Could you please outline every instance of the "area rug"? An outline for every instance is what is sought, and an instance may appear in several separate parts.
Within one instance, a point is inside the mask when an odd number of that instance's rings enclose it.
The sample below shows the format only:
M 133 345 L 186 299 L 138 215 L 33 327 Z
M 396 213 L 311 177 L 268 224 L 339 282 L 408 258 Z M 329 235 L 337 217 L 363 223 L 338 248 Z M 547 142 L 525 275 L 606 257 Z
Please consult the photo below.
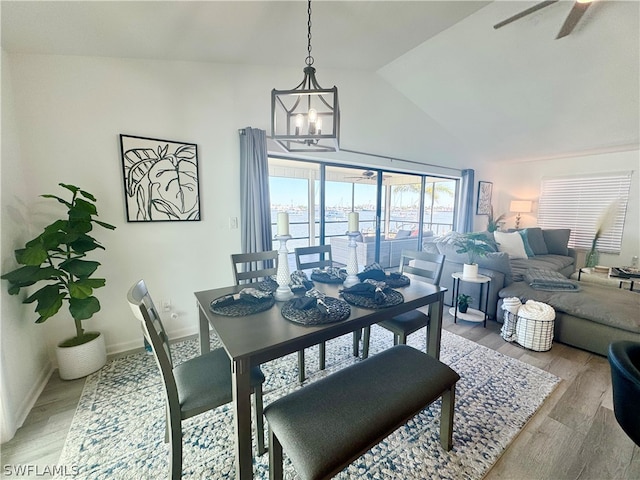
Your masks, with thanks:
M 446 452 L 439 446 L 440 400 L 434 403 L 354 462 L 335 478 L 342 479 L 481 479 L 561 380 L 551 374 L 445 331 L 442 335 L 441 360 L 458 372 L 461 378 L 457 385 L 452 451 Z M 113 360 L 101 370 L 88 377 L 58 464 L 75 474 L 74 479 L 151 479 L 168 478 L 169 446 L 164 443 L 165 409 L 158 370 L 152 356 L 141 353 Z M 235 479 L 232 416 L 232 406 L 227 405 L 183 422 L 184 440 L 183 479 Z M 263 365 L 265 404 L 299 387 L 297 355 L 293 354 Z M 318 348 L 306 349 L 308 383 L 359 360 L 351 355 L 351 334 L 327 342 L 327 370 L 317 370 Z M 392 334 L 375 325 L 371 330 L 371 355 L 392 346 Z M 176 364 L 198 354 L 197 340 L 176 343 L 172 348 Z M 268 479 L 268 453 L 254 459 L 254 478 Z M 409 344 L 424 351 L 425 335 L 423 330 L 409 337 Z M 285 478 L 296 478 L 295 473 L 285 457 Z M 212 335 L 212 348 L 220 344 L 217 338 Z

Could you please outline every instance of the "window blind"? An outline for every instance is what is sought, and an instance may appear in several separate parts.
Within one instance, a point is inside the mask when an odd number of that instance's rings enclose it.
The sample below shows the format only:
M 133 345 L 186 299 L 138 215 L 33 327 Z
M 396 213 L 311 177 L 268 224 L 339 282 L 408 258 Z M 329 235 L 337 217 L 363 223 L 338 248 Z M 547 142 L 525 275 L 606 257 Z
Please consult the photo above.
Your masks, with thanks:
M 548 178 L 543 177 L 538 212 L 538 223 L 543 228 L 571 228 L 569 246 L 578 249 L 590 249 L 598 226 L 604 222 L 607 226 L 597 242 L 598 251 L 609 253 L 620 253 L 631 180 L 632 172 L 618 172 L 586 176 L 579 176 Z

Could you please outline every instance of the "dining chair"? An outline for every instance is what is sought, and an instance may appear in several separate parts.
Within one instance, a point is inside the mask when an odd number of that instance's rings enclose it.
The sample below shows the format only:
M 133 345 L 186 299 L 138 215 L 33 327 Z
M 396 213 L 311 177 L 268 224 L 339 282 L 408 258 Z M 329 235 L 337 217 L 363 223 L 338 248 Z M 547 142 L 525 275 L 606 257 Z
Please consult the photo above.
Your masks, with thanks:
M 637 409 L 640 404 L 640 343 L 631 341 L 620 340 L 610 343 L 608 351 L 608 359 L 611 370 L 614 412 L 617 422 L 636 445 L 640 446 L 640 416 Z
M 231 258 L 236 285 L 259 280 L 277 274 L 277 267 L 278 251 L 274 251 L 236 254 L 232 254 Z M 306 379 L 304 351 L 302 350 L 298 352 L 299 374 L 299 380 L 301 384 Z M 321 369 L 324 369 L 324 343 L 320 347 L 320 361 Z M 272 261 L 271 265 L 266 262 Z
M 294 249 L 297 270 L 311 270 L 317 268 L 333 267 L 333 263 L 331 245 L 319 245 L 321 246 L 299 247 Z M 326 343 L 322 342 L 319 346 L 319 366 L 322 371 L 326 366 Z M 353 331 L 353 355 L 357 357 L 359 354 L 359 344 L 361 336 L 361 330 Z M 301 372 L 300 381 L 304 381 L 304 352 L 299 352 L 299 363 L 301 366 Z
M 310 270 L 316 268 L 332 267 L 333 263 L 331 249 L 331 245 L 319 245 L 321 246 L 299 247 L 294 249 L 297 270 Z
M 236 286 L 242 283 L 248 283 L 272 276 L 277 274 L 277 267 L 278 253 L 275 249 L 270 251 L 236 254 L 232 254 L 231 258 Z
M 399 269 L 400 274 L 409 274 L 411 280 L 423 281 L 435 285 L 439 284 L 445 259 L 445 255 L 416 251 L 402 250 Z M 406 343 L 407 336 L 426 326 L 427 330 L 427 341 L 429 336 L 429 330 L 430 316 L 421 311 L 417 309 L 404 313 L 378 323 L 382 327 L 392 332 L 394 336 L 394 345 Z M 365 327 L 363 335 L 363 358 L 368 358 L 370 338 L 370 327 Z
M 164 384 L 167 416 L 165 435 L 165 442 L 170 442 L 171 451 L 170 468 L 172 480 L 180 480 L 182 471 L 182 421 L 231 402 L 232 398 L 232 380 L 230 360 L 223 348 L 217 348 L 205 354 L 185 361 L 177 365 L 173 364 L 168 337 L 143 279 L 130 288 L 127 295 L 129 305 L 134 315 L 142 324 L 145 339 L 150 344 Z M 251 388 L 254 394 L 255 419 L 258 454 L 265 454 L 262 388 L 265 378 L 259 367 L 253 367 L 251 373 Z

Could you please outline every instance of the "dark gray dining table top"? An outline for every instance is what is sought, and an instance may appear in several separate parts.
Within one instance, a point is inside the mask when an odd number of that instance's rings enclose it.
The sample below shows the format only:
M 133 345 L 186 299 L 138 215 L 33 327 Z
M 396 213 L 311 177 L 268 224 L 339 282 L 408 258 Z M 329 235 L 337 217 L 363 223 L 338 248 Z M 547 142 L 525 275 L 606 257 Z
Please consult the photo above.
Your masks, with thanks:
M 221 340 L 226 351 L 231 359 L 251 357 L 251 364 L 258 364 L 319 343 L 353 331 L 407 311 L 429 304 L 442 300 L 446 289 L 414 280 L 409 286 L 395 289 L 404 295 L 404 303 L 389 308 L 375 309 L 362 308 L 350 305 L 351 315 L 345 320 L 329 324 L 310 326 L 302 325 L 283 318 L 281 311 L 284 302 L 278 302 L 266 311 L 240 317 L 227 316 L 214 313 L 209 308 L 210 303 L 217 298 L 229 294 L 236 293 L 246 286 L 234 286 L 196 292 L 195 295 L 202 311 Z M 325 284 L 316 282 L 314 287 L 331 297 L 340 298 L 339 291 L 344 287 L 340 284 Z

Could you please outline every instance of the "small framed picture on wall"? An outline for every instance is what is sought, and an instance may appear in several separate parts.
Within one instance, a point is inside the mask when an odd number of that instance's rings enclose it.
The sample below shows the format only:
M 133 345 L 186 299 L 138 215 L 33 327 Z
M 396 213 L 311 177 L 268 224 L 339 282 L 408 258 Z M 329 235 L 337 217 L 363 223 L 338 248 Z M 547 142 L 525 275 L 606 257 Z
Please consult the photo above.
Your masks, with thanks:
M 175 141 L 125 135 L 120 136 L 123 167 L 127 222 L 181 221 L 200 221 L 199 189 L 197 146 L 194 144 Z
M 478 181 L 478 191 L 477 202 L 476 215 L 488 215 L 491 213 L 492 201 L 492 182 Z

